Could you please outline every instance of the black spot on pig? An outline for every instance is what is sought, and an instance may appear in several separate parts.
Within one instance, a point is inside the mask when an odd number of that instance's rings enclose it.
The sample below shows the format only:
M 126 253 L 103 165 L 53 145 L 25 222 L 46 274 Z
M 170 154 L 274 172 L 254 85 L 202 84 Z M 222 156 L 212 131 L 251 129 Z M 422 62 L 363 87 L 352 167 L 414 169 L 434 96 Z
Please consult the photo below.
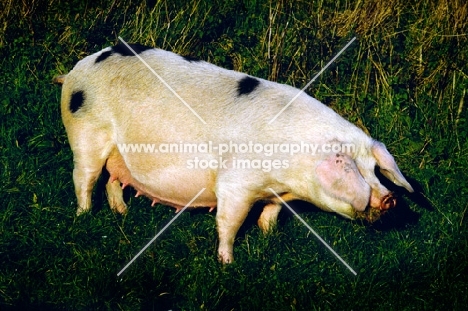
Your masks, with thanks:
M 145 51 L 154 48 L 138 44 L 128 44 L 130 48 L 130 49 L 124 44 L 120 43 L 115 46 L 111 48 L 111 50 L 103 52 L 96 58 L 95 63 L 97 63 L 101 62 L 105 60 L 114 54 L 118 54 L 122 56 L 133 56 L 136 54 L 134 53 L 139 54 Z
M 186 55 L 188 56 L 182 56 L 184 60 L 188 61 L 189 62 L 198 62 L 202 61 L 194 57 L 190 56 Z
M 77 112 L 83 105 L 84 104 L 85 96 L 83 91 L 76 91 L 74 92 L 73 92 L 70 100 L 69 107 L 70 111 L 73 113 Z
M 98 63 L 103 61 L 112 55 L 114 53 L 111 51 L 107 51 L 102 53 L 96 58 L 95 63 Z
M 247 95 L 252 92 L 257 88 L 260 83 L 260 81 L 259 80 L 249 76 L 247 76 L 243 78 L 238 82 L 237 92 L 238 90 L 238 96 Z
M 119 54 L 123 56 L 132 56 L 136 55 L 133 53 L 139 54 L 145 51 L 154 48 L 138 44 L 128 44 L 128 45 L 131 49 L 131 50 L 124 44 L 120 43 L 113 47 L 112 46 L 112 51 L 117 54 Z

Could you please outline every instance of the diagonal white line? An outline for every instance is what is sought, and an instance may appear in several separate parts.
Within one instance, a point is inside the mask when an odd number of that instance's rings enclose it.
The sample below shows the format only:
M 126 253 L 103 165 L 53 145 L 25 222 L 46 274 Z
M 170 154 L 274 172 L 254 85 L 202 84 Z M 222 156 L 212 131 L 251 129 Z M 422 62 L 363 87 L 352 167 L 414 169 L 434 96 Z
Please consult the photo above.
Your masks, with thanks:
M 342 258 L 313 230 L 296 212 L 271 188 L 267 188 L 292 212 L 313 234 L 314 234 L 318 240 L 328 248 L 354 275 L 358 275 L 357 274 Z
M 188 108 L 203 124 L 207 124 L 189 104 L 171 87 L 162 77 L 158 75 L 154 69 L 139 55 L 119 36 L 118 39 L 143 63 L 170 91 Z
M 195 200 L 206 188 L 202 188 L 194 197 L 191 201 L 184 206 L 171 221 L 170 221 L 157 233 L 155 237 L 150 240 L 130 261 L 120 272 L 118 272 L 117 276 L 119 276 L 137 259 L 154 241 L 172 224 Z
M 352 43 L 356 38 L 357 37 L 354 37 L 323 67 L 320 71 L 320 72 L 315 75 L 312 80 L 307 83 L 305 87 L 300 90 L 297 95 L 290 100 L 288 104 L 283 107 L 283 108 L 275 115 L 276 116 L 267 123 L 270 124 L 275 121 L 278 116 L 284 112 L 284 110 L 288 108 L 304 91 L 306 89 L 331 65 Z

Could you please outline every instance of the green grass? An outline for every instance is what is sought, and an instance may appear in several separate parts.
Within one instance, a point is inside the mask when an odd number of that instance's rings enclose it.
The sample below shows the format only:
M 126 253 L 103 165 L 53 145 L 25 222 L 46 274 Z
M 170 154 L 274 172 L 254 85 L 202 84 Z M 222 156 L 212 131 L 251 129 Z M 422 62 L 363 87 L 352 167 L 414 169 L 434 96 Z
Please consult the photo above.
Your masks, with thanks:
M 15 0 L 0 3 L 0 86 L 0 309 L 98 310 L 464 310 L 468 304 L 468 235 L 467 225 L 468 163 L 466 92 L 468 85 L 468 5 L 463 1 L 363 1 L 353 4 L 346 1 L 227 1 L 215 4 L 199 0 L 173 1 L 147 1 L 142 4 L 125 1 L 32 1 L 28 4 Z M 307 91 L 386 144 L 419 193 L 401 198 L 399 208 L 373 227 L 297 204 L 302 216 L 359 273 L 355 277 L 315 239 L 302 224 L 286 211 L 282 211 L 278 228 L 269 236 L 262 236 L 253 214 L 239 232 L 235 247 L 235 263 L 223 268 L 216 260 L 217 238 L 214 215 L 207 212 L 186 212 L 118 279 L 117 273 L 174 215 L 174 209 L 159 205 L 151 209 L 149 199 L 131 197 L 129 214 L 124 217 L 112 214 L 102 193 L 96 191 L 94 212 L 77 218 L 72 179 L 73 160 L 59 113 L 60 88 L 51 84 L 52 77 L 68 72 L 78 60 L 116 42 L 118 35 L 128 42 L 139 42 L 207 60 L 218 65 L 301 88 L 355 34 L 359 39 Z

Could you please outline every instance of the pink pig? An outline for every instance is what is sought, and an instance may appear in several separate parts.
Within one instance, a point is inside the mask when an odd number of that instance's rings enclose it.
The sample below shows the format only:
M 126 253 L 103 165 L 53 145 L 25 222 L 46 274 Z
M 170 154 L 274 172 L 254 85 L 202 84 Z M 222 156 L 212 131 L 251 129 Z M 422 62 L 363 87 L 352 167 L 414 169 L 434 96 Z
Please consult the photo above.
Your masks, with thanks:
M 222 263 L 233 262 L 233 243 L 238 230 L 255 202 L 266 202 L 257 224 L 267 233 L 276 222 L 282 203 L 270 189 L 286 201 L 296 199 L 307 201 L 326 211 L 334 212 L 351 219 L 363 217 L 373 222 L 383 212 L 395 206 L 396 202 L 390 191 L 381 184 L 374 173 L 375 166 L 395 184 L 413 192 L 394 160 L 383 144 L 375 140 L 317 100 L 303 93 L 277 117 L 278 112 L 298 94 L 299 89 L 257 78 L 165 51 L 138 45 L 131 45 L 132 49 L 148 64 L 152 71 L 123 44 L 105 49 L 78 62 L 71 72 L 55 80 L 63 85 L 61 105 L 62 116 L 74 157 L 73 175 L 79 214 L 90 210 L 92 189 L 103 168 L 107 168 L 111 176 L 106 186 L 110 206 L 115 212 L 126 213 L 127 207 L 122 197 L 122 188 L 129 185 L 137 190 L 137 194 L 149 197 L 153 204 L 161 202 L 179 209 L 192 200 L 191 207 L 217 208 L 216 220 L 219 237 L 218 257 Z

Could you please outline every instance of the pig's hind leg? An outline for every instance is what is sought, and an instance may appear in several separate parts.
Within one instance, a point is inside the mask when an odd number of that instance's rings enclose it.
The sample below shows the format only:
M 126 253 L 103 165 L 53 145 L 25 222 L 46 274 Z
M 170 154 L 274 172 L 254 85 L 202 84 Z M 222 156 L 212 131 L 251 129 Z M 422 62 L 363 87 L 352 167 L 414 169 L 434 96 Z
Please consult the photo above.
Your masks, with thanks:
M 123 192 L 120 181 L 118 180 L 109 180 L 106 184 L 106 188 L 107 198 L 111 209 L 115 212 L 122 214 L 126 214 L 127 212 L 127 206 L 123 198 Z
M 126 166 L 124 161 L 122 157 L 114 147 L 108 157 L 106 164 L 106 168 L 109 172 L 110 176 L 109 180 L 106 185 L 106 189 L 107 197 L 111 210 L 118 213 L 123 214 L 127 214 L 127 206 L 123 198 L 123 189 L 121 185 L 121 181 L 119 179 L 119 175 L 124 174 L 131 175 Z
M 73 179 L 78 202 L 77 215 L 87 212 L 91 209 L 91 200 L 93 187 L 101 173 L 109 152 L 110 146 L 109 140 L 105 134 L 91 131 L 84 131 L 82 130 L 70 139 L 70 143 L 72 147 L 74 158 L 74 162 Z

